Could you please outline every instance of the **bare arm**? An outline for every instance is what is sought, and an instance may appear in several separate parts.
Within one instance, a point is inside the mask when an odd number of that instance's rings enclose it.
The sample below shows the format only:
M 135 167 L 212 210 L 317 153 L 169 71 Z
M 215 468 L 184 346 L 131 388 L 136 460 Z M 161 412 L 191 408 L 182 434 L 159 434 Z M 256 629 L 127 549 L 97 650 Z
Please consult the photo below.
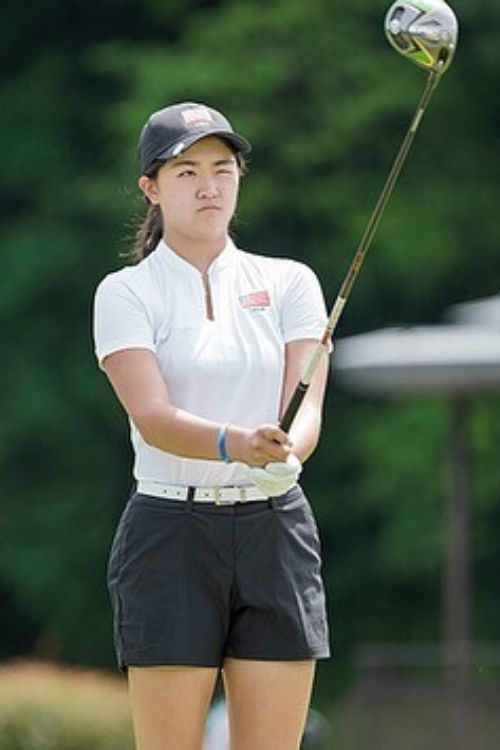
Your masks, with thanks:
M 320 363 L 307 393 L 302 403 L 290 430 L 289 436 L 293 446 L 293 452 L 304 463 L 314 450 L 317 444 L 321 429 L 323 404 L 328 374 L 328 358 L 325 354 Z M 305 373 L 317 344 L 316 340 L 308 339 L 303 339 L 291 342 L 286 345 L 285 364 L 285 372 L 281 410 L 281 414 L 283 414 L 293 394 L 295 387 Z
M 103 366 L 117 396 L 144 439 L 148 444 L 164 451 L 188 458 L 211 460 L 219 460 L 217 438 L 221 423 L 201 418 L 173 406 L 170 402 L 168 391 L 154 354 L 147 349 L 128 349 L 111 354 L 104 359 Z M 263 466 L 270 461 L 284 461 L 290 450 L 290 445 L 286 434 L 275 425 L 263 425 L 253 430 L 230 424 L 227 432 L 226 443 L 228 454 L 232 460 L 242 462 L 252 466 Z

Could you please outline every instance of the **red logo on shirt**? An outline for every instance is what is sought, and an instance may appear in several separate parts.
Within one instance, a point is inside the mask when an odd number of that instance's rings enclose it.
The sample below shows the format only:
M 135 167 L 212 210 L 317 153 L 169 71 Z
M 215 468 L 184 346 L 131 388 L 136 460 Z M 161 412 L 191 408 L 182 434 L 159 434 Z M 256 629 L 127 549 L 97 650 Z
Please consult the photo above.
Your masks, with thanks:
M 251 308 L 252 309 L 260 308 L 269 307 L 271 303 L 269 294 L 267 290 L 262 290 L 248 293 L 244 295 L 240 295 L 239 300 L 242 307 L 247 309 Z

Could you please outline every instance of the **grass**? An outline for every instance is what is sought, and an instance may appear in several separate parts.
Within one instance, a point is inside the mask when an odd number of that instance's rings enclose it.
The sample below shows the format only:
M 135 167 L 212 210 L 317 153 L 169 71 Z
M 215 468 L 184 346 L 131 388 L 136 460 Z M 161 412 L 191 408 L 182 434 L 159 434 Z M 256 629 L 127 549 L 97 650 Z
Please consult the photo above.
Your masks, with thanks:
M 0 750 L 132 750 L 133 746 L 130 712 L 126 685 L 118 678 L 97 672 L 63 667 L 45 663 L 13 662 L 0 667 Z

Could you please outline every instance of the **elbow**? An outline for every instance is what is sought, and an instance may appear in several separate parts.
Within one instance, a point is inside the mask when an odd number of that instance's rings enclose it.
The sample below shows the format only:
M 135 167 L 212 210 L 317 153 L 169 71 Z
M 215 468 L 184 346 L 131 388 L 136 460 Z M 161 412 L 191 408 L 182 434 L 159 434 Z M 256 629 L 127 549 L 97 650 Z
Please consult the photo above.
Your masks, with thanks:
M 308 430 L 309 442 L 311 446 L 311 452 L 315 449 L 319 441 L 320 436 L 322 427 L 322 416 L 319 410 L 310 411 L 308 422 Z
M 310 438 L 304 452 L 303 463 L 309 459 L 315 451 L 319 442 L 319 431 L 313 434 Z
M 143 428 L 143 429 L 138 428 L 139 433 L 144 443 L 150 447 L 159 448 L 159 443 L 158 436 L 152 431 Z
M 132 421 L 144 442 L 151 447 L 165 450 L 164 444 L 165 442 L 165 430 L 161 428 L 161 424 L 157 414 L 153 412 L 145 412 L 137 413 L 131 416 Z
M 308 460 L 317 448 L 320 438 L 322 423 L 321 414 L 317 413 L 311 418 L 308 424 L 308 429 L 305 436 L 306 438 L 305 442 L 304 461 Z
M 133 420 L 135 426 L 140 436 L 146 445 L 156 448 L 158 447 L 158 436 L 155 430 L 154 430 L 148 425 L 135 420 Z

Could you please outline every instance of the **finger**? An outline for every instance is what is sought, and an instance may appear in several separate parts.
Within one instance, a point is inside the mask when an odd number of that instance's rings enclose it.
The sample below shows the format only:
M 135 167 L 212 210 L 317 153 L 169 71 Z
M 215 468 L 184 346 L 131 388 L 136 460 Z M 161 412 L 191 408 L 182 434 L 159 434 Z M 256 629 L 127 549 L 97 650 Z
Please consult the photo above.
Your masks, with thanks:
M 287 445 L 291 446 L 291 442 L 288 435 L 282 430 L 276 426 L 271 426 L 264 428 L 263 435 L 270 441 L 277 443 L 281 445 Z
M 287 458 L 291 451 L 291 447 L 287 445 L 280 445 L 270 441 L 266 447 L 266 463 L 271 462 L 286 462 Z
M 264 468 L 267 463 L 269 462 L 269 458 L 267 454 L 260 451 L 258 452 L 254 452 L 249 458 L 246 463 L 249 466 L 257 468 Z

